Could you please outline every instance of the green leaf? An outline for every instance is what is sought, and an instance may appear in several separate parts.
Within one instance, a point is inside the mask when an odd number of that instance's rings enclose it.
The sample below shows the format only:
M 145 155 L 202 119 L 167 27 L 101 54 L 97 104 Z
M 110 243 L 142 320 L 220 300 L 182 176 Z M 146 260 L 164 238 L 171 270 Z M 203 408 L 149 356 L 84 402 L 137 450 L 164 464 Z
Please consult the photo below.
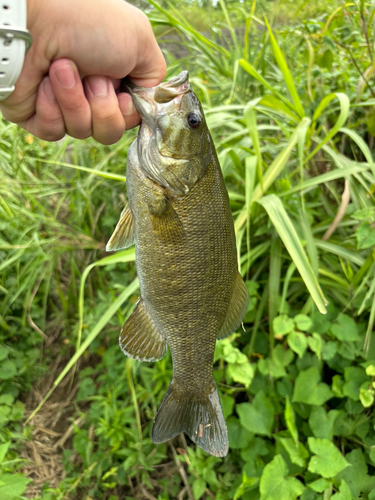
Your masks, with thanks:
M 297 233 L 280 199 L 276 196 L 272 194 L 264 197 L 258 201 L 266 210 L 280 237 L 288 251 L 316 305 L 318 309 L 321 313 L 325 314 L 326 310 L 325 306 L 327 302 L 325 298 L 311 266 L 308 260 Z
M 343 394 L 347 396 L 354 401 L 359 401 L 360 388 L 363 383 L 369 380 L 364 369 L 360 367 L 353 366 L 349 366 L 344 369 L 344 374 L 345 382 L 342 389 Z
M 1 500 L 11 500 L 22 495 L 26 489 L 27 485 L 31 480 L 20 474 L 0 474 L 0 496 Z
M 374 401 L 374 389 L 365 387 L 361 387 L 360 389 L 359 398 L 362 405 L 366 408 L 372 406 L 372 405 Z
M 6 360 L 1 363 L 0 368 L 0 379 L 7 380 L 12 378 L 17 374 L 17 370 L 16 366 L 14 362 L 9 360 Z
M 260 284 L 256 282 L 251 280 L 247 280 L 245 283 L 249 293 L 249 296 L 253 296 L 258 294 L 259 285 Z
M 241 456 L 245 462 L 254 462 L 258 455 L 264 456 L 269 454 L 269 448 L 267 447 L 265 439 L 258 437 L 254 437 L 251 441 L 250 446 L 245 450 L 241 451 Z
M 12 405 L 14 401 L 14 397 L 12 395 L 8 394 L 4 394 L 0 396 L 0 404 L 4 404 L 10 406 Z
M 259 371 L 264 375 L 271 374 L 274 379 L 280 378 L 286 376 L 285 367 L 293 361 L 294 355 L 290 349 L 284 350 L 282 345 L 278 344 L 273 350 L 272 357 L 265 359 L 260 359 L 257 366 Z
M 264 393 L 263 391 L 259 391 L 256 395 L 251 403 L 243 403 L 236 405 L 236 410 L 239 416 L 242 426 L 246 429 L 255 434 L 270 436 L 273 423 L 274 423 L 274 409 L 271 403 Z
M 291 462 L 299 466 L 300 467 L 304 468 L 306 464 L 306 458 L 308 458 L 309 454 L 305 447 L 301 442 L 295 443 L 293 439 L 287 438 L 279 438 L 281 443 L 288 454 Z
M 229 446 L 234 449 L 246 448 L 252 439 L 254 435 L 247 430 L 247 429 L 242 426 L 238 418 L 234 416 L 230 416 L 226 421 L 228 432 Z
M 294 325 L 293 319 L 290 318 L 286 315 L 280 315 L 275 318 L 273 322 L 274 334 L 276 336 L 282 336 L 288 334 L 288 333 L 293 331 Z
M 339 489 L 339 493 L 334 494 L 331 498 L 331 500 L 352 500 L 352 496 L 351 491 L 344 479 L 341 482 Z
M 313 333 L 312 336 L 307 337 L 307 341 L 308 345 L 312 351 L 316 354 L 319 359 L 321 358 L 322 349 L 323 345 L 323 341 L 321 337 L 318 333 Z
M 3 462 L 7 452 L 11 443 L 11 441 L 9 441 L 0 445 L 0 464 Z
M 372 247 L 375 245 L 375 228 L 371 226 L 369 222 L 364 222 L 359 225 L 356 231 L 356 237 L 357 241 L 358 249 L 364 249 Z
M 9 349 L 5 346 L 0 345 L 0 361 L 2 361 L 7 358 L 9 351 Z
M 357 329 L 357 326 L 355 322 L 350 316 L 344 314 L 340 314 L 335 322 L 331 324 L 330 331 L 337 339 L 348 342 L 360 340 Z
M 357 499 L 364 488 L 369 476 L 367 474 L 367 465 L 363 454 L 360 449 L 355 449 L 346 455 L 345 458 L 351 466 L 343 471 L 338 473 L 334 479 L 334 483 L 336 487 L 341 484 L 344 479 L 350 489 L 353 499 Z
M 225 419 L 230 416 L 233 412 L 235 402 L 234 398 L 226 394 L 222 394 L 220 397 L 221 405 L 223 410 L 223 414 Z
M 299 314 L 294 317 L 294 321 L 297 327 L 300 331 L 307 331 L 312 327 L 313 323 L 313 321 L 307 316 L 303 314 Z
M 200 478 L 196 479 L 195 479 L 192 485 L 192 489 L 194 497 L 195 500 L 199 500 L 202 496 L 204 493 L 206 488 L 206 484 L 204 480 Z
M 329 341 L 324 344 L 322 350 L 322 359 L 324 360 L 328 360 L 332 359 L 335 355 L 337 351 L 338 347 L 338 343 L 334 341 Z
M 331 440 L 333 435 L 334 424 L 341 411 L 337 410 L 331 410 L 327 413 L 324 407 L 313 407 L 310 414 L 308 423 L 315 437 L 320 438 L 325 438 Z
M 293 351 L 297 353 L 300 358 L 302 358 L 307 348 L 307 340 L 304 334 L 300 332 L 296 332 L 294 331 L 288 335 L 287 340 L 289 346 Z
M 296 421 L 295 414 L 293 407 L 288 396 L 286 398 L 286 402 L 285 407 L 284 416 L 287 428 L 289 431 L 295 443 L 297 444 L 299 435 L 298 433 L 298 429 L 296 425 Z
M 373 364 L 371 364 L 367 366 L 365 372 L 366 370 L 366 375 L 371 376 L 371 377 L 375 376 L 375 365 Z
M 332 70 L 333 58 L 333 54 L 331 50 L 327 49 L 328 50 L 325 50 L 323 54 L 316 57 L 316 61 L 317 65 L 330 71 Z
M 320 375 L 317 367 L 313 366 L 306 370 L 299 373 L 295 382 L 295 384 L 292 401 L 314 405 L 321 405 L 333 396 L 327 384 L 323 383 L 320 383 Z
M 342 392 L 342 387 L 343 389 L 344 382 L 341 376 L 339 375 L 334 375 L 332 379 L 332 384 L 331 389 L 334 395 L 341 398 L 344 396 Z
M 233 500 L 237 500 L 243 497 L 244 493 L 248 490 L 253 488 L 259 482 L 259 478 L 257 477 L 247 477 L 246 473 L 243 473 L 243 481 L 241 485 L 237 488 L 233 497 Z
M 331 482 L 326 479 L 322 478 L 306 485 L 312 490 L 320 493 L 322 492 L 331 485 Z
M 246 387 L 249 387 L 254 377 L 255 370 L 253 366 L 246 357 L 246 363 L 236 364 L 229 364 L 227 367 L 227 372 L 234 381 L 242 384 Z
M 352 218 L 358 220 L 367 220 L 375 218 L 375 207 L 366 207 L 366 208 L 358 210 L 354 212 L 349 216 Z
M 288 472 L 287 466 L 281 455 L 276 455 L 271 462 L 266 465 L 263 471 L 260 482 L 260 500 L 295 500 L 300 495 L 301 495 L 305 488 L 301 482 L 295 478 L 287 478 Z
M 309 437 L 307 442 L 312 453 L 317 455 L 312 456 L 308 465 L 308 469 L 310 472 L 318 474 L 325 478 L 331 478 L 337 474 L 349 465 L 350 465 L 331 441 L 324 439 Z

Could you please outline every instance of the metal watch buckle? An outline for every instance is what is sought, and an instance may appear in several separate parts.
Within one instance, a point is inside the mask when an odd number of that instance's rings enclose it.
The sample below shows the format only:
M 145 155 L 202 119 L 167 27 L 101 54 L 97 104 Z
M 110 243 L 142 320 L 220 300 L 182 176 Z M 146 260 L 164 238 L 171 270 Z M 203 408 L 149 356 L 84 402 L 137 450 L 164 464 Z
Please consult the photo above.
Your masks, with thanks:
M 20 39 L 26 41 L 26 51 L 31 47 L 33 39 L 31 33 L 27 29 L 17 28 L 13 28 L 7 25 L 0 25 L 0 37 L 5 38 L 4 45 L 8 45 L 15 39 Z

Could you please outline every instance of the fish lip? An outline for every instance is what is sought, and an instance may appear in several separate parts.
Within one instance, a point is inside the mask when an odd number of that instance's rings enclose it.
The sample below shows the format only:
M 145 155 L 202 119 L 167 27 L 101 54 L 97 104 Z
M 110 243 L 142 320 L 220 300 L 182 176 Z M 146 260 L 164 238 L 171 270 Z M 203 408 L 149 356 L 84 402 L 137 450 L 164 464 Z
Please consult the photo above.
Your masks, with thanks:
M 155 87 L 144 87 L 136 85 L 127 78 L 123 79 L 120 92 L 124 90 L 131 95 L 136 108 L 143 118 L 151 114 L 156 114 L 158 104 L 167 103 L 177 98 L 179 104 L 185 94 L 190 91 L 189 78 L 188 71 L 184 70 L 176 77 L 169 81 L 162 83 Z
M 140 92 L 154 90 L 159 87 L 166 88 L 177 88 L 186 83 L 188 83 L 189 74 L 187 70 L 184 70 L 176 77 L 166 82 L 163 82 L 158 85 L 154 87 L 147 87 L 139 86 L 134 83 L 127 77 L 123 79 L 121 87 L 125 88 L 130 94 L 134 92 L 138 93 Z

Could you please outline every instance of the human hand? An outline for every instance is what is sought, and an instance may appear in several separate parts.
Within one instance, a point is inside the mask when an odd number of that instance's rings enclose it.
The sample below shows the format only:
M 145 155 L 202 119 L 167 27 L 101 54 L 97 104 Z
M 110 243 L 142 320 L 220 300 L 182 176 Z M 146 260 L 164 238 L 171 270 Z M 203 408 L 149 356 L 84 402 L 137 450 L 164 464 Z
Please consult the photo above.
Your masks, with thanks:
M 61 139 L 66 133 L 75 138 L 84 139 L 91 136 L 103 144 L 112 144 L 120 139 L 124 131 L 139 124 L 140 118 L 128 93 L 117 93 L 122 77 L 129 76 L 134 83 L 143 86 L 155 86 L 163 80 L 166 70 L 165 60 L 158 46 L 147 18 L 141 11 L 122 0 L 28 0 L 28 28 L 34 39 L 33 45 L 26 55 L 24 65 L 14 91 L 6 100 L 0 102 L 0 109 L 5 119 L 14 122 L 34 135 L 45 140 L 53 141 Z

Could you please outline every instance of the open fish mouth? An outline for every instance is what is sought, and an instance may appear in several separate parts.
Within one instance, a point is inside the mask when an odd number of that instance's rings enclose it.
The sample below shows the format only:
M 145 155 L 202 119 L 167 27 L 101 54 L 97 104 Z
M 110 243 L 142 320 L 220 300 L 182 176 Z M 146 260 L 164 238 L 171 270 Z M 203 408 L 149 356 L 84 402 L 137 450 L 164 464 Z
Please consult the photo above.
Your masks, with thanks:
M 157 86 L 152 88 L 138 86 L 133 83 L 127 78 L 124 79 L 122 83 L 122 89 L 126 90 L 132 97 L 135 106 L 137 110 L 141 115 L 142 119 L 146 121 L 148 116 L 153 116 L 157 113 L 158 105 L 170 102 L 176 99 L 176 105 L 178 106 L 183 96 L 190 91 L 189 78 L 188 71 L 182 71 L 178 76 L 167 82 L 163 82 Z

